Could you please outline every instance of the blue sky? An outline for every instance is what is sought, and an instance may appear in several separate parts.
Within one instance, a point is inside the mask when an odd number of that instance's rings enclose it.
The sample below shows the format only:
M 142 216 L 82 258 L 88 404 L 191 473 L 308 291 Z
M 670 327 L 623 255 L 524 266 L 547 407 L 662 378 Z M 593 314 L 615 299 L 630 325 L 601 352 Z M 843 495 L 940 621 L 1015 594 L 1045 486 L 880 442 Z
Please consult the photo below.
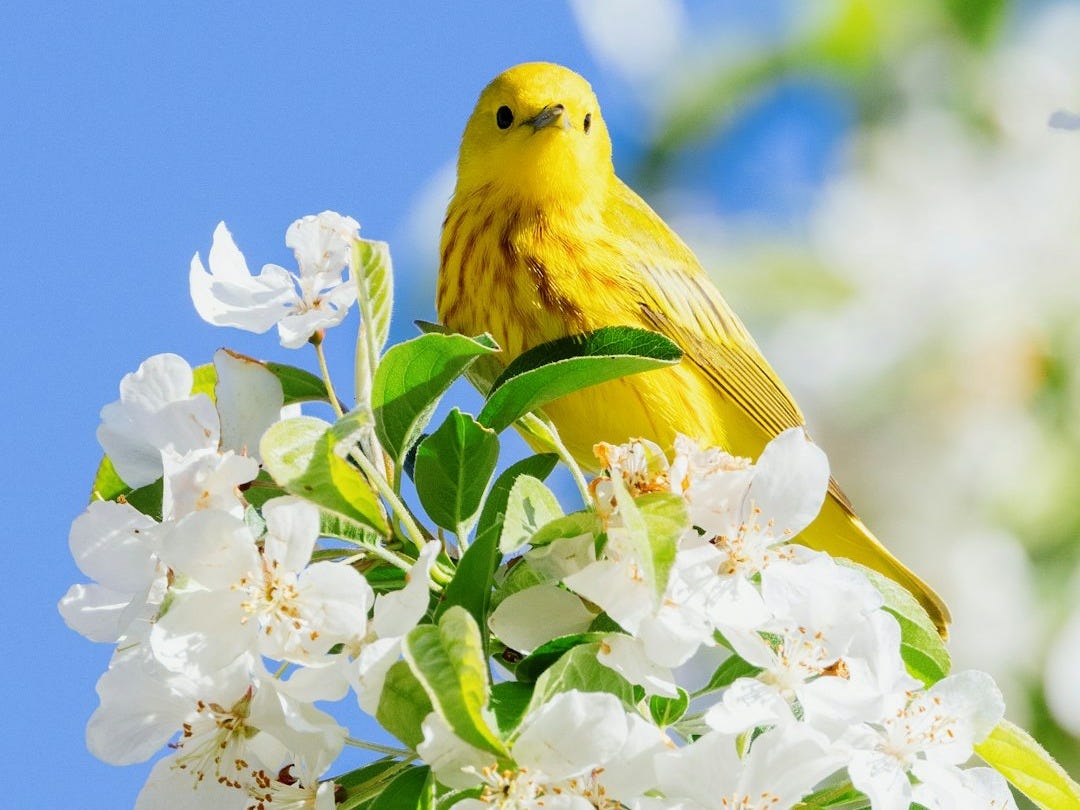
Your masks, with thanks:
M 85 750 L 82 728 L 97 702 L 93 687 L 111 652 L 66 630 L 54 605 L 71 583 L 82 580 L 65 543 L 71 520 L 83 509 L 100 452 L 94 437 L 100 406 L 116 398 L 119 378 L 152 353 L 171 350 L 201 364 L 222 344 L 254 355 L 314 367 L 313 357 L 280 349 L 273 337 L 219 330 L 200 322 L 187 297 L 187 266 L 196 249 L 206 255 L 214 225 L 224 218 L 253 267 L 269 261 L 291 264 L 282 240 L 286 226 L 299 216 L 332 208 L 360 219 L 365 236 L 390 240 L 399 263 L 395 337 L 411 336 L 410 321 L 434 316 L 430 292 L 436 268 L 425 250 L 437 233 L 417 241 L 409 217 L 435 175 L 453 160 L 463 124 L 481 87 L 510 64 L 537 59 L 561 62 L 589 77 L 615 123 L 616 148 L 631 149 L 635 110 L 626 88 L 592 61 L 567 7 L 558 3 L 516 4 L 510 16 L 502 3 L 340 3 L 321 5 L 250 3 L 222 7 L 131 3 L 0 5 L 0 249 L 8 283 L 3 486 L 12 516 L 6 548 L 15 561 L 1 600 L 8 633 L 3 687 L 10 704 L 4 738 L 7 806 L 74 804 L 87 809 L 130 807 L 148 768 L 114 768 L 95 761 Z M 769 114 L 723 148 L 730 170 L 761 194 L 756 167 L 762 145 L 754 133 L 769 127 Z M 330 347 L 331 363 L 346 371 L 352 342 L 348 326 Z M 747 22 L 765 31 L 775 28 L 777 2 Z M 721 208 L 772 203 L 719 198 Z M 842 123 L 825 98 L 824 115 Z M 813 155 L 829 147 L 810 139 Z

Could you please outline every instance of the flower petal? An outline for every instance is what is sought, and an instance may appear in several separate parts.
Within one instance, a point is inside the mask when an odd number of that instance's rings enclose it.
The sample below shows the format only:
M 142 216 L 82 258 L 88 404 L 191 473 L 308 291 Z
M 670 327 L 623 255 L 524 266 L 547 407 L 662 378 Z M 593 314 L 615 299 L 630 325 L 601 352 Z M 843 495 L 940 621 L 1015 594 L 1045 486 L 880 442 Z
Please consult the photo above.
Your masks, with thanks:
M 778 543 L 789 539 L 807 526 L 818 514 L 824 501 L 829 479 L 829 465 L 824 452 L 808 439 L 803 428 L 792 428 L 778 435 L 765 448 L 755 466 L 754 474 L 743 508 L 743 521 L 748 523 L 772 521 L 772 532 Z M 751 512 L 755 507 L 762 510 L 761 517 L 754 517 Z
M 499 639 L 516 651 L 527 654 L 552 638 L 586 632 L 596 615 L 585 607 L 580 597 L 554 584 L 549 583 L 531 587 L 515 593 L 503 600 L 490 617 L 489 624 L 492 630 Z M 537 622 L 537 616 L 543 616 L 543 622 Z

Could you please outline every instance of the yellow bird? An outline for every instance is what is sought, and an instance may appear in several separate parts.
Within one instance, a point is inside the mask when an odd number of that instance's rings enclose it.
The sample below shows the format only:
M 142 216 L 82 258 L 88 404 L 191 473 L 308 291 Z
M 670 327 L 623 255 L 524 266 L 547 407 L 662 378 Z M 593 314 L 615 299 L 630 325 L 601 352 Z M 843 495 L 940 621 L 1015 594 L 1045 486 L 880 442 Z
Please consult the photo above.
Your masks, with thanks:
M 504 71 L 484 89 L 465 128 L 459 155 L 456 186 L 443 227 L 437 306 L 442 323 L 464 334 L 490 333 L 502 348 L 505 362 L 541 343 L 614 325 L 641 327 L 664 334 L 682 349 L 685 357 L 675 366 L 597 385 L 548 404 L 545 408 L 573 456 L 594 469 L 593 444 L 645 437 L 670 450 L 676 431 L 721 447 L 735 455 L 757 458 L 767 442 L 781 431 L 805 423 L 794 400 L 685 243 L 614 173 L 611 141 L 592 88 L 579 74 L 555 64 L 529 62 Z M 944 636 L 950 617 L 946 606 L 935 592 L 887 551 L 858 518 L 834 479 L 819 517 L 799 536 L 800 542 L 871 567 L 907 588 L 928 612 Z

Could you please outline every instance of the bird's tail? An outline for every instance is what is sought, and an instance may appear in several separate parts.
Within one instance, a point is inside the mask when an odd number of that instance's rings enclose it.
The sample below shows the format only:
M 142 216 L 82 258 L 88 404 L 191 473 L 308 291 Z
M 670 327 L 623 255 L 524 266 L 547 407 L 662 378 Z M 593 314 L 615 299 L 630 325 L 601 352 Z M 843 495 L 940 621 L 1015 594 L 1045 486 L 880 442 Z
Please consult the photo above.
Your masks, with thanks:
M 818 517 L 798 536 L 797 541 L 812 548 L 854 561 L 878 572 L 904 587 L 912 594 L 928 613 L 943 638 L 947 638 L 951 616 L 945 603 L 931 588 L 887 550 L 860 520 L 830 492 Z

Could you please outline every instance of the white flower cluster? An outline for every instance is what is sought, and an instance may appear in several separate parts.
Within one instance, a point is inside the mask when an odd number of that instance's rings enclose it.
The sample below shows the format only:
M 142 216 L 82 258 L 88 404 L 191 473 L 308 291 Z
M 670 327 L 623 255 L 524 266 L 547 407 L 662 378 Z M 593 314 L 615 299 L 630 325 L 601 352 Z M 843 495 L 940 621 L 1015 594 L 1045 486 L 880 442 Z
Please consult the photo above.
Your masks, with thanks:
M 649 441 L 597 449 L 611 476 L 593 483 L 607 541 L 598 556 L 593 534 L 560 538 L 526 552 L 516 568 L 529 567 L 540 582 L 503 599 L 491 621 L 503 641 L 524 654 L 556 635 L 586 631 L 601 610 L 625 631 L 604 636 L 599 659 L 653 696 L 676 699 L 700 661 L 717 660 L 719 648 L 728 647 L 731 677 L 704 685 L 695 694 L 703 710 L 665 732 L 620 709 L 610 695 L 565 694 L 525 721 L 512 753 L 519 770 L 497 772 L 490 760 L 449 746 L 444 728 L 429 722 L 420 752 L 447 784 L 461 785 L 463 771 L 483 781 L 487 805 L 514 807 L 752 808 L 780 810 L 794 806 L 827 777 L 843 772 L 878 810 L 906 810 L 913 800 L 928 808 L 1014 808 L 1005 780 L 988 768 L 959 769 L 1002 717 L 1004 706 L 992 679 L 979 672 L 960 672 L 926 689 L 907 674 L 900 652 L 900 626 L 864 573 L 789 541 L 817 515 L 830 477 L 824 454 L 798 429 L 783 433 L 767 446 L 757 464 L 679 438 L 673 464 Z M 685 505 L 692 528 L 681 532 L 673 558 L 666 562 L 637 539 L 641 519 L 653 524 L 672 513 L 671 498 Z M 548 636 L 537 635 L 537 616 L 543 616 Z M 531 798 L 500 805 L 509 793 Z M 542 745 L 533 739 L 549 728 Z
M 222 415 L 205 393 L 192 395 L 192 370 L 181 358 L 169 354 L 152 357 L 121 382 L 121 399 L 103 409 L 99 438 L 115 467 L 129 484 L 144 485 L 163 479 L 163 520 L 155 521 L 125 501 L 96 501 L 73 523 L 69 544 L 80 569 L 96 582 L 72 587 L 59 605 L 67 624 L 91 640 L 116 644 L 116 652 L 97 686 L 101 704 L 88 723 L 87 742 L 94 755 L 115 765 L 145 761 L 168 743 L 174 751 L 157 763 L 139 799 L 138 807 L 171 807 L 198 787 L 191 807 L 333 807 L 333 787 L 316 781 L 339 755 L 347 731 L 313 702 L 341 699 L 351 683 L 361 696 L 380 689 L 387 655 L 426 611 L 428 571 L 437 547 L 428 547 L 403 591 L 376 599 L 369 584 L 353 567 L 341 562 L 310 562 L 320 529 L 318 508 L 299 498 L 284 495 L 265 502 L 259 520 L 240 492 L 260 472 L 256 458 L 220 448 Z M 231 374 L 230 357 L 218 355 L 218 385 Z
M 317 782 L 341 751 L 347 731 L 313 702 L 341 699 L 352 685 L 362 703 L 377 702 L 383 675 L 397 656 L 401 638 L 427 610 L 429 573 L 438 545 L 425 547 L 403 590 L 377 598 L 362 574 L 344 562 L 310 560 L 320 535 L 320 515 L 315 505 L 294 496 L 273 497 L 255 511 L 243 491 L 259 475 L 258 440 L 265 429 L 292 410 L 284 407 L 281 383 L 259 364 L 222 350 L 215 356 L 216 402 L 206 393 L 192 393 L 196 377 L 187 362 L 172 353 L 153 356 L 120 382 L 120 399 L 102 409 L 98 439 L 121 480 L 137 493 L 160 482 L 161 520 L 147 516 L 124 498 L 94 501 L 72 524 L 69 547 L 80 569 L 95 582 L 74 585 L 59 603 L 67 625 L 91 640 L 117 645 L 112 660 L 97 686 L 100 704 L 88 723 L 87 742 L 92 753 L 110 764 L 128 764 L 148 760 L 167 744 L 172 753 L 158 761 L 138 800 L 138 808 L 333 808 L 333 784 Z M 324 215 L 297 221 L 289 231 L 292 241 L 336 262 L 352 245 L 348 232 L 327 239 Z M 220 226 L 210 260 L 220 271 L 226 258 L 244 262 Z M 283 338 L 313 329 L 315 321 L 282 311 L 279 316 L 302 318 L 303 325 L 281 326 Z

